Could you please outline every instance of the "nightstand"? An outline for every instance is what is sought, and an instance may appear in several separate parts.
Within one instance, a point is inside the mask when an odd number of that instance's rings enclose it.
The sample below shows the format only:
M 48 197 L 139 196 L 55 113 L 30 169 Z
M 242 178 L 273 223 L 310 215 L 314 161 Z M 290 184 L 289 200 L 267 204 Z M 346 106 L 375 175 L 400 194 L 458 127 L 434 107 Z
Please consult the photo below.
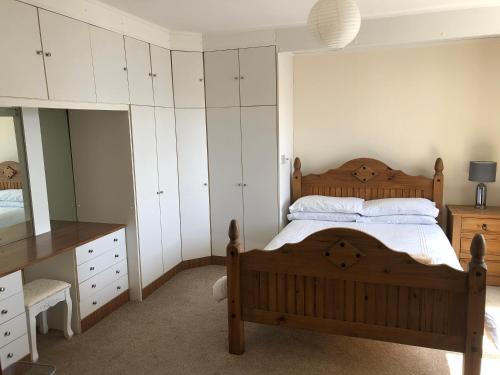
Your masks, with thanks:
M 490 285 L 500 286 L 500 207 L 489 207 L 485 209 L 477 209 L 472 206 L 448 205 L 448 236 L 457 255 L 462 266 L 466 271 L 471 258 L 470 251 L 470 247 L 473 236 L 477 233 L 483 234 L 486 240 L 487 248 L 486 261 L 488 269 L 487 284 Z

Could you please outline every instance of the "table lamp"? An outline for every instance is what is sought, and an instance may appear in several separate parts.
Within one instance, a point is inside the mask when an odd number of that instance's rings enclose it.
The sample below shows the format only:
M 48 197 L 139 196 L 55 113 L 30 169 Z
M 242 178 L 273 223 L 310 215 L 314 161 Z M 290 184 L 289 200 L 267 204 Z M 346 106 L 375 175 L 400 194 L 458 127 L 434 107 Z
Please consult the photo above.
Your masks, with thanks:
M 476 189 L 476 196 L 475 207 L 479 209 L 485 209 L 486 207 L 487 188 L 484 182 L 495 182 L 496 178 L 496 173 L 497 163 L 490 161 L 470 161 L 469 170 L 469 181 L 479 182 Z

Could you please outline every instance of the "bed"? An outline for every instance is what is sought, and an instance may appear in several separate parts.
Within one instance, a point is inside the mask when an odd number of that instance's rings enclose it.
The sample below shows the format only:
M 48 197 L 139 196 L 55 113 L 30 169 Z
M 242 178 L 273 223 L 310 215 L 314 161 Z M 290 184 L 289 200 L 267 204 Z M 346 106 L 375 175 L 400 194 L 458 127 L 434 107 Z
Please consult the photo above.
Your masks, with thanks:
M 26 217 L 23 200 L 22 181 L 19 163 L 12 161 L 8 161 L 0 163 L 0 228 L 4 228 L 9 227 L 26 222 L 27 218 Z
M 361 228 L 357 225 L 340 225 L 309 223 L 295 228 L 290 224 L 267 248 L 280 247 L 275 250 L 252 250 L 245 253 L 240 245 L 238 223 L 233 220 L 230 224 L 229 233 L 230 241 L 227 247 L 227 288 L 229 352 L 235 354 L 244 353 L 244 321 L 399 343 L 464 353 L 463 374 L 480 375 L 486 292 L 485 240 L 480 234 L 472 240 L 471 253 L 472 257 L 468 271 L 462 271 L 448 241 L 442 242 L 444 258 L 436 261 L 439 265 L 422 263 L 401 250 L 395 252 L 386 245 L 390 240 L 380 240 L 384 235 L 402 238 L 416 233 L 416 227 L 398 236 L 392 231 Z M 444 179 L 442 159 L 436 160 L 433 178 L 408 175 L 374 159 L 361 158 L 349 161 L 340 167 L 321 174 L 302 176 L 300 159 L 295 159 L 292 186 L 293 201 L 309 195 L 360 197 L 366 200 L 391 197 L 420 197 L 431 199 L 442 212 Z

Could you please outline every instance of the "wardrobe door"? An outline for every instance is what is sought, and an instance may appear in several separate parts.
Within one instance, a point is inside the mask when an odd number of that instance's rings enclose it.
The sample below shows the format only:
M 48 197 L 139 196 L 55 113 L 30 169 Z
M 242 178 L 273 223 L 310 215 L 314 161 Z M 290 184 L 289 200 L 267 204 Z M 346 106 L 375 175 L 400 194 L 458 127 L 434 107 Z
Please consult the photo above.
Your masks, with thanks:
M 90 26 L 90 32 L 93 62 L 96 88 L 97 102 L 102 103 L 115 103 L 126 104 L 130 102 L 129 97 L 127 75 L 127 68 L 125 56 L 124 40 L 122 35 L 99 27 Z
M 176 121 L 178 156 L 180 200 L 182 251 L 183 260 L 205 257 L 211 255 L 210 236 L 210 222 L 207 153 L 207 147 L 205 117 L 205 109 L 175 109 Z
M 156 123 L 156 134 L 158 165 L 158 171 L 160 198 L 160 203 L 162 238 L 163 260 L 164 273 L 168 271 L 182 261 L 180 224 L 179 197 L 177 159 L 177 150 L 174 109 L 155 107 Z
M 272 106 L 241 108 L 242 148 L 243 178 L 244 186 L 243 190 L 244 206 L 244 226 L 245 250 L 251 250 L 256 248 L 263 249 L 269 242 L 278 232 L 278 180 L 276 107 Z
M 238 50 L 223 50 L 225 51 L 204 52 L 205 75 L 206 97 L 206 107 L 231 107 L 240 105 L 239 94 L 239 73 Z
M 271 105 L 276 105 L 276 53 L 274 45 L 269 47 L 248 48 L 239 50 L 240 68 L 240 88 L 241 106 Z
M 176 108 L 205 108 L 204 86 L 203 57 L 201 52 L 172 51 L 172 66 L 173 76 L 174 98 Z
M 158 278 L 163 274 L 163 257 L 161 231 L 160 202 L 159 197 L 156 144 L 154 107 L 131 106 L 131 114 L 133 146 L 134 169 L 136 193 L 137 217 L 142 284 L 143 288 Z
M 173 103 L 172 75 L 170 50 L 152 45 L 150 46 L 151 52 L 151 65 L 153 80 L 153 86 L 155 106 L 168 107 L 170 108 L 174 106 Z
M 243 228 L 242 180 L 241 148 L 240 107 L 230 108 L 207 108 L 208 145 L 210 184 L 210 200 L 212 251 L 213 255 L 225 256 L 228 239 L 228 232 L 229 224 L 232 219 L 237 219 Z
M 154 105 L 150 56 L 149 45 L 148 43 L 144 42 L 125 36 L 125 47 L 127 63 L 130 98 L 130 103 L 140 105 Z
M 47 99 L 47 91 L 38 19 L 37 8 L 14 0 L 1 0 L 0 5 L 0 50 L 2 54 L 0 61 L 0 96 L 21 97 L 37 99 Z
M 39 8 L 39 16 L 42 40 L 44 49 L 45 63 L 49 97 L 52 100 L 87 102 L 96 102 L 96 97 L 89 28 L 88 24 L 51 12 Z

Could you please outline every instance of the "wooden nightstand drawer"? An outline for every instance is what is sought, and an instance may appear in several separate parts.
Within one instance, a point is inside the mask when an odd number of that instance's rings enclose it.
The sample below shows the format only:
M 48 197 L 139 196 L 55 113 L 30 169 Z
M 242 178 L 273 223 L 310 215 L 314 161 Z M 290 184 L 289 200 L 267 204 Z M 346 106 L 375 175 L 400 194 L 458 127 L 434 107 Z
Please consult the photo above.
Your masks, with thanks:
M 462 220 L 462 232 L 485 233 L 500 233 L 500 219 L 484 218 L 480 218 L 464 217 Z
M 486 241 L 487 247 L 487 252 L 486 259 L 496 258 L 498 257 L 497 261 L 500 261 L 500 235 L 484 235 Z M 473 234 L 467 234 L 461 237 L 461 247 L 460 258 L 464 257 L 469 258 L 471 257 L 470 253 L 470 249 L 473 236 Z

